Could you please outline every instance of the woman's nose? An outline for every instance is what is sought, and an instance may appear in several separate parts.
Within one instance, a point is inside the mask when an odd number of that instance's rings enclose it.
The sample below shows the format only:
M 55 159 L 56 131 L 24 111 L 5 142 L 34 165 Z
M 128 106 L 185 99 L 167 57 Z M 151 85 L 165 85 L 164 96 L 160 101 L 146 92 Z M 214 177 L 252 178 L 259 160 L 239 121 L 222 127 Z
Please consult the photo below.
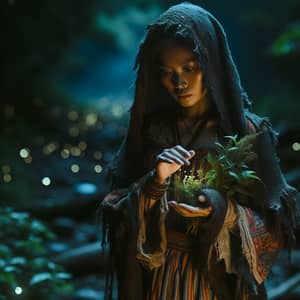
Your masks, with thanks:
M 187 87 L 187 81 L 184 79 L 182 75 L 178 74 L 174 74 L 172 78 L 172 82 L 176 88 L 183 88 Z

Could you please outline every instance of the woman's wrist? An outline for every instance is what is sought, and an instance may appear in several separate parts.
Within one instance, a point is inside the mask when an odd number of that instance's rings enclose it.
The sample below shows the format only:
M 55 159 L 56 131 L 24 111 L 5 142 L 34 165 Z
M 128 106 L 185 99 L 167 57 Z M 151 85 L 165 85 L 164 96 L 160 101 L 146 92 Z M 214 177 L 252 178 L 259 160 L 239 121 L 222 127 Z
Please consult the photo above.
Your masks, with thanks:
M 169 184 L 169 177 L 165 178 L 161 178 L 157 173 L 155 169 L 152 174 L 153 181 L 158 184 L 160 185 Z
M 144 187 L 144 191 L 146 195 L 153 199 L 160 199 L 168 188 L 170 184 L 170 179 L 168 178 L 164 180 L 157 177 L 157 174 L 155 170 L 152 170 L 149 175 L 145 183 Z

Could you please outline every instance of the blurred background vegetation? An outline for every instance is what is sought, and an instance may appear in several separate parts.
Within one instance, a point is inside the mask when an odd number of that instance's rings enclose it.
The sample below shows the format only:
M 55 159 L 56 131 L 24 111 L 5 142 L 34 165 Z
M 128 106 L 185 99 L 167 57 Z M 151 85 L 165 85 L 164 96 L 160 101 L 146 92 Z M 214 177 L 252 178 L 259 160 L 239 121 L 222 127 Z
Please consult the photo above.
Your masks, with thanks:
M 9 220 L 13 220 L 23 229 L 3 232 L 1 236 L 7 247 L 0 248 L 0 265 L 4 271 L 0 275 L 0 299 L 30 299 L 27 289 L 50 298 L 60 299 L 55 293 L 61 288 L 71 294 L 70 299 L 100 299 L 103 292 L 103 260 L 93 264 L 93 256 L 101 247 L 96 243 L 100 238 L 96 223 L 96 208 L 108 188 L 104 183 L 105 166 L 115 152 L 125 132 L 129 108 L 132 102 L 134 74 L 132 69 L 139 42 L 144 33 L 144 28 L 169 6 L 181 1 L 111 0 L 41 0 L 3 0 L 0 4 L 1 39 L 0 56 L 1 63 L 0 142 L 0 180 L 1 206 L 0 227 L 12 225 Z M 300 59 L 300 0 L 272 1 L 203 0 L 190 2 L 202 5 L 214 14 L 224 26 L 244 86 L 254 104 L 254 111 L 261 115 L 269 116 L 276 130 L 280 132 L 278 151 L 285 176 L 295 187 L 300 188 L 300 86 L 299 81 Z M 270 286 L 299 270 L 295 261 L 290 268 L 280 269 L 280 277 L 270 282 Z M 34 228 L 28 229 L 32 218 L 39 218 L 48 224 L 37 226 L 43 234 L 34 235 Z M 37 254 L 29 253 L 24 242 L 29 239 L 36 242 Z M 76 248 L 90 265 L 78 263 Z M 60 263 L 74 276 L 70 282 L 70 274 L 55 263 Z M 44 260 L 35 266 L 36 256 Z M 44 253 L 37 244 L 41 243 L 45 246 Z M 55 233 L 53 242 L 47 240 Z M 51 290 L 51 283 L 57 287 Z

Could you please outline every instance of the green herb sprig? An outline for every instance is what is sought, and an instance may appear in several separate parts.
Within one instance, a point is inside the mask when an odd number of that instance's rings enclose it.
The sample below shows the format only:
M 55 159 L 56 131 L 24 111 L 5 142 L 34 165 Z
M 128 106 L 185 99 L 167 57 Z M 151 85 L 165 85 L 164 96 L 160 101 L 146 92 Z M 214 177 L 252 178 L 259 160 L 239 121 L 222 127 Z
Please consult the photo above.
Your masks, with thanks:
M 257 176 L 255 172 L 249 168 L 248 164 L 256 159 L 257 155 L 253 150 L 253 145 L 259 133 L 247 135 L 240 139 L 239 140 L 237 135 L 224 137 L 228 140 L 224 145 L 218 142 L 215 143 L 216 147 L 215 153 L 208 152 L 208 154 L 203 158 L 202 165 L 206 160 L 212 168 L 204 174 L 204 168 L 197 169 L 197 176 L 187 174 L 181 182 L 179 175 L 175 177 L 174 186 L 179 201 L 187 203 L 191 205 L 196 205 L 200 193 L 203 188 L 212 188 L 217 190 L 222 193 L 225 197 L 227 199 L 238 197 L 243 198 L 252 197 L 251 188 L 256 181 L 262 183 L 261 179 Z M 187 229 L 187 232 L 192 235 L 197 235 L 200 228 L 200 221 L 198 219 L 190 223 Z

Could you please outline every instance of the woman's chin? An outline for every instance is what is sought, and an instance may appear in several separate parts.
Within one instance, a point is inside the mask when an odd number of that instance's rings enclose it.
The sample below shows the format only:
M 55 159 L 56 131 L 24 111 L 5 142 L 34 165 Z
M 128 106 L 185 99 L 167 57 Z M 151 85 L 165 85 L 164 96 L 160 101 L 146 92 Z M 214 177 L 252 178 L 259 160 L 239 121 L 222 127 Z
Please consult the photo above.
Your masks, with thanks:
M 185 107 L 186 108 L 194 106 L 196 104 L 193 98 L 189 97 L 183 97 L 179 98 L 176 98 L 176 102 L 182 107 Z

